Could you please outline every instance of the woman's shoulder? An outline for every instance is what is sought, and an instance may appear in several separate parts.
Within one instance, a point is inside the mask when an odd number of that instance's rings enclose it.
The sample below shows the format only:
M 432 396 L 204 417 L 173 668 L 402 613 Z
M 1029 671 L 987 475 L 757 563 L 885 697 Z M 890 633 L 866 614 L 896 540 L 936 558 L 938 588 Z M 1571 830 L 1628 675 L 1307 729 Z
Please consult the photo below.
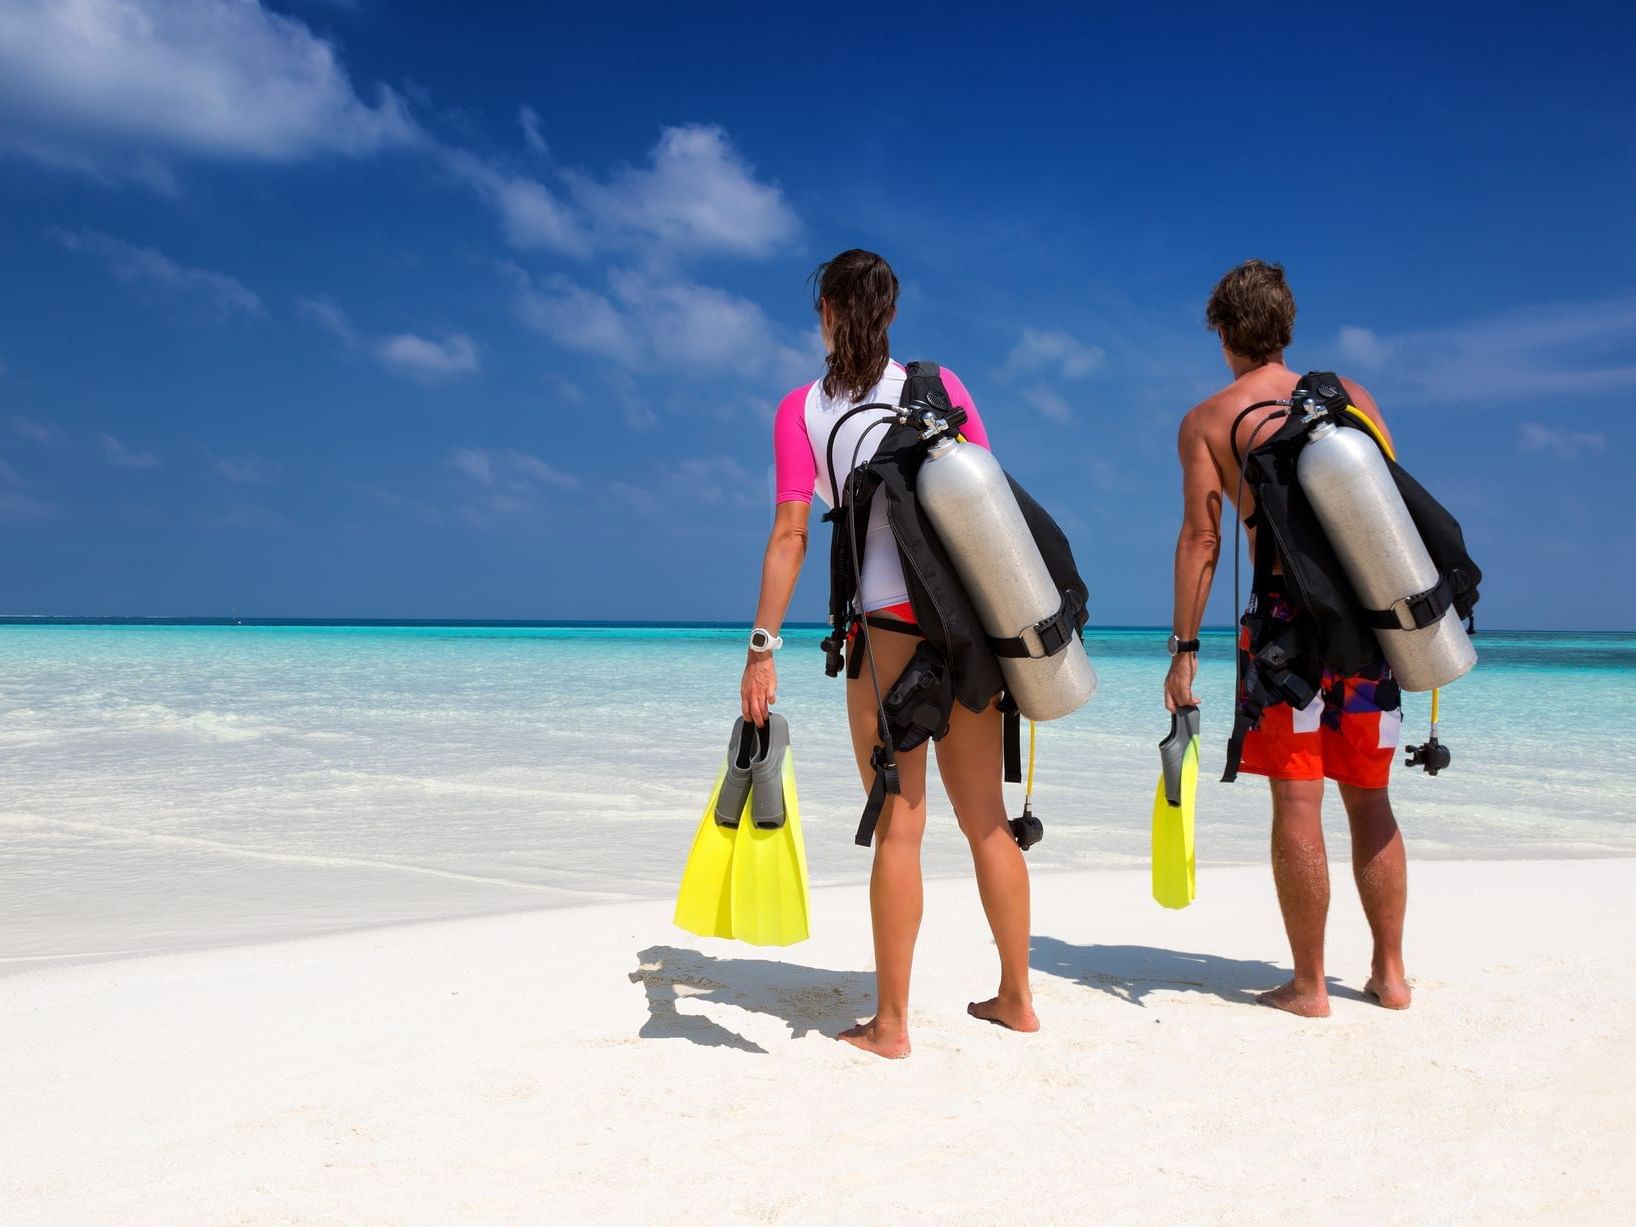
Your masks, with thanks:
M 789 391 L 779 402 L 775 415 L 775 421 L 781 423 L 792 423 L 798 421 L 804 426 L 807 404 L 812 390 L 818 381 L 812 380 Z

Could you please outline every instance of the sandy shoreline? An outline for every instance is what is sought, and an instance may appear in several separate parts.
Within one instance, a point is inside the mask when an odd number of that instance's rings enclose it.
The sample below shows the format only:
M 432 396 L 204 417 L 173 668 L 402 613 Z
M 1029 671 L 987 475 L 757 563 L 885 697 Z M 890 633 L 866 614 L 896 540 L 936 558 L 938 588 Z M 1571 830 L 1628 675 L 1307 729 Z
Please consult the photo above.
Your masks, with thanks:
M 915 1057 L 899 1066 L 876 1061 L 827 1038 L 871 1006 L 865 892 L 854 885 L 815 892 L 813 941 L 778 952 L 695 939 L 670 927 L 668 902 L 644 902 L 520 913 L 13 974 L 0 981 L 0 1050 L 6 1054 L 7 1160 L 0 1168 L 0 1217 L 8 1222 L 297 1223 L 646 1220 L 687 1212 L 721 1222 L 1244 1220 L 1268 1216 L 1557 1222 L 1577 1214 L 1623 1215 L 1636 1188 L 1628 1153 L 1636 1128 L 1636 974 L 1629 957 L 1636 860 L 1414 864 L 1408 953 L 1419 1000 L 1408 1014 L 1392 1015 L 1361 1000 L 1368 937 L 1341 865 L 1329 938 L 1336 1013 L 1327 1021 L 1301 1021 L 1248 1004 L 1288 966 L 1266 869 L 1209 869 L 1195 907 L 1175 915 L 1150 904 L 1140 871 L 1042 875 L 1036 890 L 1035 988 L 1045 1031 L 1023 1038 L 966 1019 L 963 1002 L 992 988 L 994 960 L 970 881 L 932 882 L 916 978 Z

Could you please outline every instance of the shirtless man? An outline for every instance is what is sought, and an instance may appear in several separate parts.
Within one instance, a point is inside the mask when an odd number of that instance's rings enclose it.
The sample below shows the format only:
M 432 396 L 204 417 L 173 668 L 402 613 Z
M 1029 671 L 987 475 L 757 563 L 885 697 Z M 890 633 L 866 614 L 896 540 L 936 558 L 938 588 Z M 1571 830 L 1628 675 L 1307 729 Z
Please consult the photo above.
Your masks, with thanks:
M 1246 737 L 1240 770 L 1269 777 L 1272 800 L 1271 861 L 1294 964 L 1293 980 L 1258 997 L 1261 1003 L 1307 1017 L 1323 1017 L 1330 1013 L 1323 958 L 1330 885 L 1321 818 L 1325 778 L 1336 780 L 1351 828 L 1354 876 L 1375 944 L 1367 992 L 1384 1007 L 1403 1010 L 1411 1003 L 1401 950 L 1406 900 L 1405 848 L 1388 799 L 1387 783 L 1401 722 L 1396 685 L 1384 663 L 1355 678 L 1326 676 L 1318 695 L 1300 712 L 1283 703 L 1265 709 L 1259 727 Z M 1280 266 L 1252 259 L 1225 274 L 1207 305 L 1206 322 L 1218 335 L 1234 382 L 1188 411 L 1180 427 L 1178 444 L 1183 473 L 1184 516 L 1175 554 L 1172 663 L 1164 686 L 1167 708 L 1200 703 L 1193 691 L 1197 668 L 1196 641 L 1220 553 L 1223 498 L 1236 498 L 1240 474 L 1233 447 L 1234 421 L 1252 403 L 1290 397 L 1301 376 L 1285 365 L 1283 352 L 1291 339 L 1296 306 Z M 1385 423 L 1366 389 L 1343 379 L 1350 400 L 1385 432 Z M 1262 422 L 1277 410 L 1271 407 L 1250 413 L 1238 426 L 1237 443 L 1242 455 Z M 1282 622 L 1292 617 L 1288 602 L 1277 592 L 1261 596 L 1263 614 Z M 1277 427 L 1271 425 L 1260 435 L 1263 443 Z M 1234 509 L 1246 517 L 1254 506 Z

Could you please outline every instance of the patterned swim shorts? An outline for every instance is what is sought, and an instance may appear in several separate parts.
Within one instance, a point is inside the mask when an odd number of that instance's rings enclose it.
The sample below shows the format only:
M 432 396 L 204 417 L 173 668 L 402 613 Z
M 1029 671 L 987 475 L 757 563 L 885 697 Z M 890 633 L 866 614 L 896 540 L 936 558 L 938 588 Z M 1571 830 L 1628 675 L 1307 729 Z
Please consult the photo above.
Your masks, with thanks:
M 1356 675 L 1347 677 L 1325 670 L 1320 690 L 1306 706 L 1298 711 L 1285 702 L 1266 707 L 1257 728 L 1246 734 L 1240 771 L 1283 780 L 1331 780 L 1365 789 L 1385 789 L 1399 742 L 1402 717 L 1399 688 L 1383 659 Z M 1272 593 L 1260 599 L 1260 611 L 1275 621 L 1290 622 L 1295 617 L 1292 605 L 1279 594 Z M 1240 627 L 1240 651 L 1249 652 L 1249 630 Z M 1258 611 L 1257 598 L 1252 595 L 1249 613 Z

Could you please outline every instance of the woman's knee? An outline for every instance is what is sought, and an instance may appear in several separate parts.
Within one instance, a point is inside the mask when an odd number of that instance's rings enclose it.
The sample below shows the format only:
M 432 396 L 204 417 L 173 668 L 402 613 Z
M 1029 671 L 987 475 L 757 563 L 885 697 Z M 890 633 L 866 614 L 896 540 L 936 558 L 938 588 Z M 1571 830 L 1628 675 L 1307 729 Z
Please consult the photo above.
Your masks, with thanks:
M 1008 821 L 1002 793 L 996 790 L 994 795 L 975 802 L 955 803 L 956 818 L 959 829 L 966 839 L 974 845 L 1003 833 L 1009 839 Z
M 890 798 L 882 813 L 876 828 L 875 839 L 877 850 L 884 846 L 897 850 L 913 851 L 918 854 L 926 829 L 926 810 L 923 794 L 917 804 L 901 796 Z

